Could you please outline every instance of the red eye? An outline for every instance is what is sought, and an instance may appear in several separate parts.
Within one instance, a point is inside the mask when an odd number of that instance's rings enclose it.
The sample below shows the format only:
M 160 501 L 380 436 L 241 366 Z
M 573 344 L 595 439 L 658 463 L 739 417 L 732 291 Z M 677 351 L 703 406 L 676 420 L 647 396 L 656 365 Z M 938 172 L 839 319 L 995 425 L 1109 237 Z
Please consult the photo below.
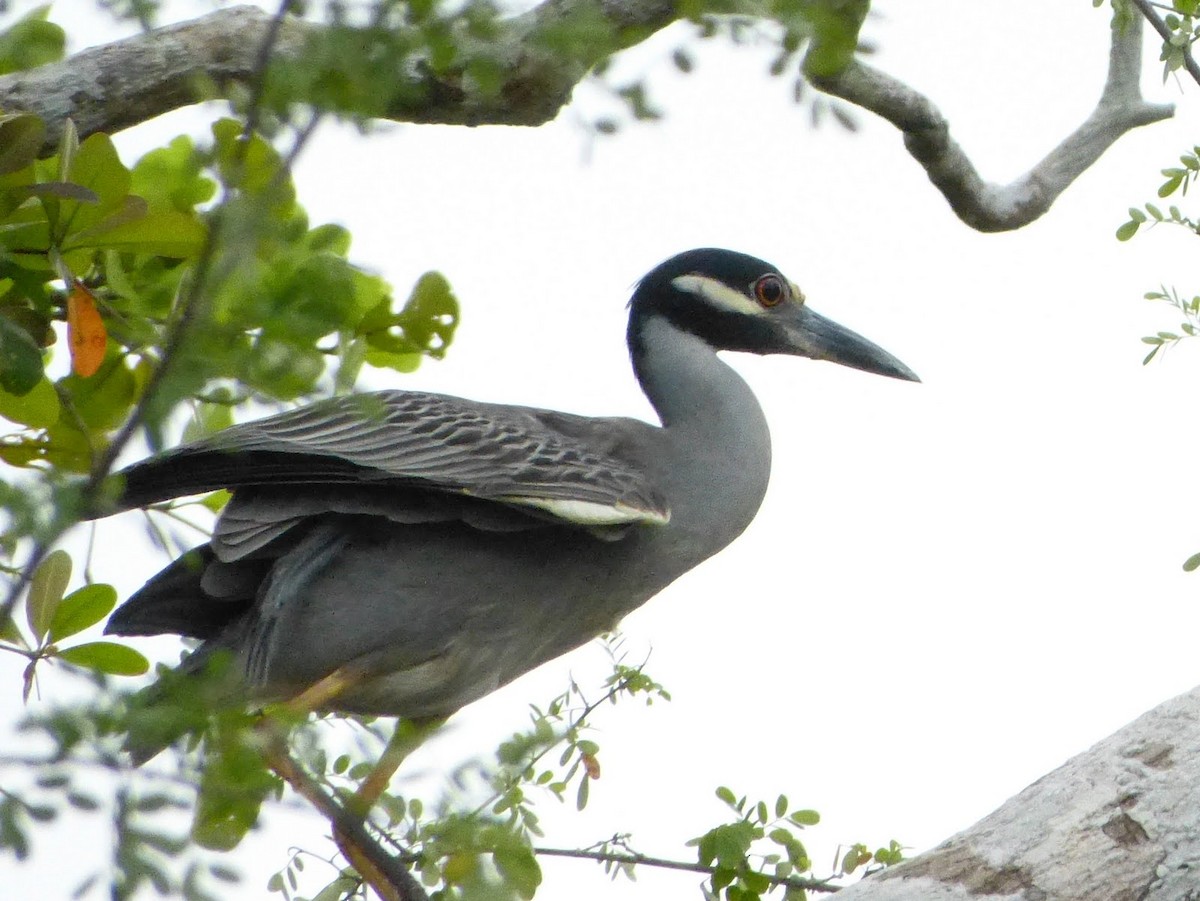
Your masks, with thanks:
M 787 294 L 786 286 L 780 277 L 772 274 L 761 276 L 754 284 L 754 292 L 757 299 L 764 307 L 772 307 L 778 304 L 786 298 Z

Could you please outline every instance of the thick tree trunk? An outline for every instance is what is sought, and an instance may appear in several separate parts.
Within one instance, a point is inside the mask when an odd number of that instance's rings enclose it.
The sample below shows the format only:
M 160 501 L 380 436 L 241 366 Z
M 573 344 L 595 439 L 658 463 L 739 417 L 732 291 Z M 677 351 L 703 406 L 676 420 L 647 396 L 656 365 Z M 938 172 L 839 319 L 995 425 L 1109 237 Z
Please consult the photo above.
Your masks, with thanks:
M 1200 687 L 1157 707 L 1025 789 L 980 822 L 928 852 L 837 893 L 838 901 L 1000 901 L 1195 901 L 1200 898 Z

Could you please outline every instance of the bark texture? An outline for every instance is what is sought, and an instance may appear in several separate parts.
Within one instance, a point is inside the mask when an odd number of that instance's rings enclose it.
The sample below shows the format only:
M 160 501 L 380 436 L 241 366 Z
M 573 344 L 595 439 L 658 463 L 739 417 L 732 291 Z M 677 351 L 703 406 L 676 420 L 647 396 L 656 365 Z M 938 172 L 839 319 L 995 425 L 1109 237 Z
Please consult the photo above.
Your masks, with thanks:
M 1143 21 L 1139 18 L 1123 30 L 1114 26 L 1106 82 L 1093 113 L 1027 173 L 1007 186 L 986 182 L 953 138 L 947 121 L 929 99 L 884 73 L 856 60 L 834 76 L 813 78 L 816 87 L 881 116 L 903 132 L 906 147 L 958 215 L 968 225 L 986 233 L 1021 228 L 1045 213 L 1060 194 L 1119 138 L 1131 129 L 1172 117 L 1173 105 L 1147 103 L 1141 96 Z
M 574 87 L 609 53 L 635 44 L 675 21 L 679 14 L 672 0 L 548 0 L 527 13 L 502 21 L 487 43 L 464 38 L 463 55 L 482 54 L 501 72 L 499 90 L 482 91 L 463 70 L 434 72 L 418 58 L 400 74 L 389 73 L 389 96 L 379 114 L 394 121 L 467 125 L 496 124 L 536 126 L 551 121 L 569 101 Z M 0 77 L 0 109 L 32 111 L 47 121 L 49 136 L 61 134 L 64 119 L 72 118 L 82 138 L 96 131 L 115 132 L 200 100 L 226 96 L 236 86 L 250 84 L 257 76 L 260 50 L 272 29 L 272 17 L 257 7 L 241 6 L 84 51 L 60 63 Z M 986 182 L 951 135 L 949 124 L 930 99 L 881 71 L 856 60 L 835 75 L 810 76 L 816 87 L 881 116 L 904 132 L 906 146 L 963 222 L 983 232 L 1018 229 L 1045 213 L 1062 192 L 1128 130 L 1172 116 L 1173 106 L 1143 101 L 1139 86 L 1142 67 L 1142 19 L 1123 30 L 1114 28 L 1106 83 L 1094 112 L 1027 174 L 1007 186 Z M 279 22 L 272 51 L 278 58 L 303 59 L 308 47 L 332 27 L 289 17 Z M 593 27 L 608 28 L 608 39 L 564 53 L 550 48 L 541 38 L 585 16 Z
M 1195 901 L 1200 898 L 1200 687 L 1157 707 L 1025 789 L 983 820 L 928 852 L 837 893 L 838 901 L 1127 901 Z

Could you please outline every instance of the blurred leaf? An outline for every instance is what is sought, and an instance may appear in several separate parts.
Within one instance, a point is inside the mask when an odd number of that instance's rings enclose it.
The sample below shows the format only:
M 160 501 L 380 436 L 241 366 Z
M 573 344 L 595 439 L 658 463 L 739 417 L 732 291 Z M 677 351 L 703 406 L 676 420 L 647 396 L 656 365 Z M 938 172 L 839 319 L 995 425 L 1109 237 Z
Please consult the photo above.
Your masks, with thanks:
M 524 899 L 533 899 L 542 878 L 541 870 L 531 849 L 524 847 L 510 847 L 493 851 L 493 861 L 498 871 L 506 883 L 510 886 Z
M 48 197 L 64 199 L 71 199 L 87 203 L 98 203 L 98 199 L 94 193 L 88 189 L 70 182 L 51 181 L 34 183 L 9 189 L 8 193 L 11 198 L 24 200 L 29 197 Z
M 93 583 L 82 587 L 63 598 L 55 611 L 49 627 L 49 642 L 56 642 L 76 634 L 99 622 L 112 611 L 116 604 L 117 596 L 115 588 L 108 584 Z
M 189 443 L 209 436 L 233 425 L 232 405 L 225 403 L 198 402 L 194 405 L 192 414 L 184 428 L 182 439 L 183 443 Z
M 189 136 L 178 136 L 166 146 L 149 151 L 133 166 L 130 190 L 133 194 L 145 198 L 152 212 L 171 210 L 192 215 L 195 207 L 212 199 L 216 191 L 216 183 L 203 172 L 203 159 Z
M 1199 568 L 1200 568 L 1200 553 L 1196 553 L 1189 557 L 1183 564 L 1183 570 L 1186 572 L 1192 572 Z
M 106 430 L 115 428 L 124 422 L 136 397 L 137 381 L 118 350 L 110 345 L 109 354 L 93 376 L 86 378 L 74 374 L 59 380 L 60 389 L 69 394 L 82 421 L 91 429 Z
M 91 190 L 99 200 L 96 204 L 67 199 L 59 204 L 46 203 L 53 236 L 64 249 L 80 245 L 71 245 L 71 236 L 85 231 L 123 208 L 129 192 L 130 174 L 121 162 L 110 138 L 103 133 L 94 133 L 81 143 L 75 156 L 70 175 L 72 182 Z
M 237 846 L 251 828 L 257 823 L 262 802 L 276 787 L 278 781 L 266 768 L 261 756 L 246 743 L 245 731 L 249 718 L 238 712 L 230 716 L 237 724 L 224 725 L 224 717 L 218 719 L 218 734 L 210 740 L 192 825 L 192 836 L 200 846 L 212 850 L 230 850 Z
M 361 880 L 353 876 L 340 875 L 327 885 L 313 897 L 312 901 L 341 901 L 341 899 L 354 897 L 354 893 L 361 887 Z M 282 881 L 280 879 L 278 891 L 282 891 Z
M 90 228 L 73 234 L 64 241 L 64 250 L 95 248 L 137 253 L 145 253 L 177 259 L 190 259 L 198 256 L 206 238 L 206 228 L 196 215 L 169 210 L 155 212 L 138 212 L 104 221 Z
M 420 366 L 422 359 L 422 355 L 416 352 L 408 353 L 397 353 L 375 350 L 367 350 L 364 356 L 365 363 L 377 368 L 388 369 L 403 374 L 415 372 Z
M 359 326 L 359 333 L 365 335 L 372 350 L 395 354 L 422 353 L 440 359 L 450 344 L 459 320 L 459 304 L 446 278 L 439 272 L 428 272 L 420 277 L 403 309 L 395 315 L 389 312 L 386 299 L 364 316 Z M 367 360 L 372 363 L 370 352 Z
M 7 113 L 0 116 L 0 175 L 5 175 L 23 169 L 35 160 L 45 138 L 45 126 L 43 120 L 36 116 L 28 113 Z M 0 58 L 0 67 L 4 64 Z M 0 35 L 0 43 L 4 39 Z
M 19 629 L 11 615 L 0 620 L 0 641 L 4 641 L 16 645 L 24 647 L 26 643 Z
M 1130 220 L 1119 227 L 1116 232 L 1116 236 L 1119 241 L 1127 241 L 1133 237 L 1140 227 L 1140 223 L 1135 220 Z
M 0 415 L 13 422 L 33 428 L 45 428 L 54 424 L 60 415 L 61 405 L 56 391 L 48 379 L 43 376 L 27 394 L 19 396 L 0 390 Z
M 224 489 L 212 492 L 199 500 L 200 504 L 214 513 L 218 513 L 222 510 L 232 497 L 232 493 Z
M 76 665 L 113 675 L 132 676 L 144 674 L 149 670 L 149 663 L 144 656 L 132 648 L 112 642 L 104 641 L 96 641 L 61 650 L 58 655 L 63 660 Z
M 852 59 L 859 42 L 859 33 L 870 5 L 869 0 L 813 0 L 805 5 L 804 18 L 812 31 L 811 45 L 803 64 L 805 73 L 813 75 L 833 75 L 842 70 Z
M 66 42 L 65 33 L 61 27 L 47 21 L 50 5 L 44 5 L 34 9 L 0 34 L 0 75 L 34 68 L 63 58 Z M 4 142 L 0 138 L 0 147 Z
M 62 599 L 71 575 L 72 563 L 69 553 L 61 549 L 57 549 L 47 554 L 38 567 L 30 581 L 26 604 L 26 618 L 37 642 L 41 643 L 49 628 L 58 605 Z
M 63 182 L 69 182 L 71 170 L 80 145 L 78 132 L 73 120 L 68 117 L 64 122 L 58 149 L 58 181 Z M 99 202 L 97 198 L 92 202 Z
M 33 390 L 43 376 L 43 367 L 41 351 L 37 344 L 27 331 L 16 324 L 6 316 L 0 315 L 0 388 L 12 395 L 23 396 Z

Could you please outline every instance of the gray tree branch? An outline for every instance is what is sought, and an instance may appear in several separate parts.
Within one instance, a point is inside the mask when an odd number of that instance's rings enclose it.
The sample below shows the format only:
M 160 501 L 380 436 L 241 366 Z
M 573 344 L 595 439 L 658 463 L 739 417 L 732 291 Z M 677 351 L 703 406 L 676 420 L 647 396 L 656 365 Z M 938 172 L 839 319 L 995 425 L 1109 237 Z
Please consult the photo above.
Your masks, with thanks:
M 1165 43 L 1171 43 L 1175 36 L 1163 18 L 1158 15 L 1151 0 L 1131 0 L 1133 5 L 1145 20 L 1149 22 Z M 1196 83 L 1200 85 L 1200 67 L 1191 51 L 1190 45 L 1185 45 L 1182 49 L 1183 66 Z
M 1099 101 L 1091 115 L 1031 170 L 1007 186 L 985 182 L 951 133 L 949 124 L 931 100 L 893 77 L 856 60 L 836 75 L 811 78 L 819 89 L 880 115 L 903 132 L 906 147 L 924 169 L 955 212 L 967 225 L 984 232 L 1013 230 L 1025 226 L 1046 212 L 1060 194 L 1119 138 L 1133 128 L 1172 117 L 1174 105 L 1148 103 L 1142 99 L 1139 86 L 1142 69 L 1142 21 L 1136 18 L 1127 29 L 1113 28 L 1107 79 Z
M 1102 899 L 1153 901 L 1192 901 L 1200 894 L 1200 687 L 1155 708 L 1022 791 L 984 819 L 930 851 L 841 891 L 837 901 L 1035 901 L 1096 901 Z
M 193 20 L 84 50 L 60 62 L 0 77 L 0 109 L 29 111 L 43 117 L 55 142 L 67 117 L 74 121 L 81 138 L 99 131 L 114 133 L 175 109 L 217 96 L 227 96 L 232 86 L 248 84 L 256 70 L 256 54 L 271 27 L 271 16 L 255 6 L 230 7 Z M 548 0 L 528 13 L 499 22 L 496 34 L 485 43 L 464 38 L 466 54 L 484 53 L 503 75 L 498 90 L 484 92 L 461 72 L 434 74 L 417 59 L 393 85 L 381 111 L 384 118 L 415 123 L 540 125 L 553 119 L 590 68 L 610 53 L 633 44 L 674 21 L 678 14 L 670 0 Z M 586 10 L 608 25 L 611 40 L 600 40 L 568 56 L 545 45 L 538 37 L 568 24 Z M 274 50 L 278 59 L 303 59 L 312 42 L 328 36 L 332 27 L 289 17 L 281 23 Z
M 463 54 L 485 56 L 502 75 L 498 89 L 483 91 L 461 70 L 435 73 L 415 59 L 395 82 L 379 113 L 386 119 L 418 123 L 540 125 L 554 118 L 591 67 L 611 53 L 637 43 L 679 16 L 672 0 L 547 0 L 527 13 L 501 22 L 486 43 L 463 38 Z M 249 82 L 257 62 L 255 53 L 271 25 L 271 17 L 255 6 L 226 8 L 202 18 L 83 51 L 62 62 L 0 77 L 0 109 L 33 111 L 47 121 L 49 135 L 58 135 L 67 116 L 73 119 L 82 137 L 97 131 L 115 132 Z M 905 133 L 905 144 L 964 223 L 986 232 L 1020 228 L 1046 212 L 1063 190 L 1129 129 L 1171 117 L 1173 106 L 1145 102 L 1140 95 L 1142 27 L 1139 17 L 1124 31 L 1114 28 L 1107 80 L 1099 102 L 1090 117 L 1025 175 L 1007 186 L 985 182 L 951 134 L 949 125 L 931 100 L 898 80 L 857 60 L 835 75 L 810 76 L 818 88 L 883 117 Z M 332 27 L 288 17 L 279 28 L 275 53 L 285 59 L 298 59 Z M 565 54 L 539 39 L 586 16 L 607 26 L 609 35 Z

